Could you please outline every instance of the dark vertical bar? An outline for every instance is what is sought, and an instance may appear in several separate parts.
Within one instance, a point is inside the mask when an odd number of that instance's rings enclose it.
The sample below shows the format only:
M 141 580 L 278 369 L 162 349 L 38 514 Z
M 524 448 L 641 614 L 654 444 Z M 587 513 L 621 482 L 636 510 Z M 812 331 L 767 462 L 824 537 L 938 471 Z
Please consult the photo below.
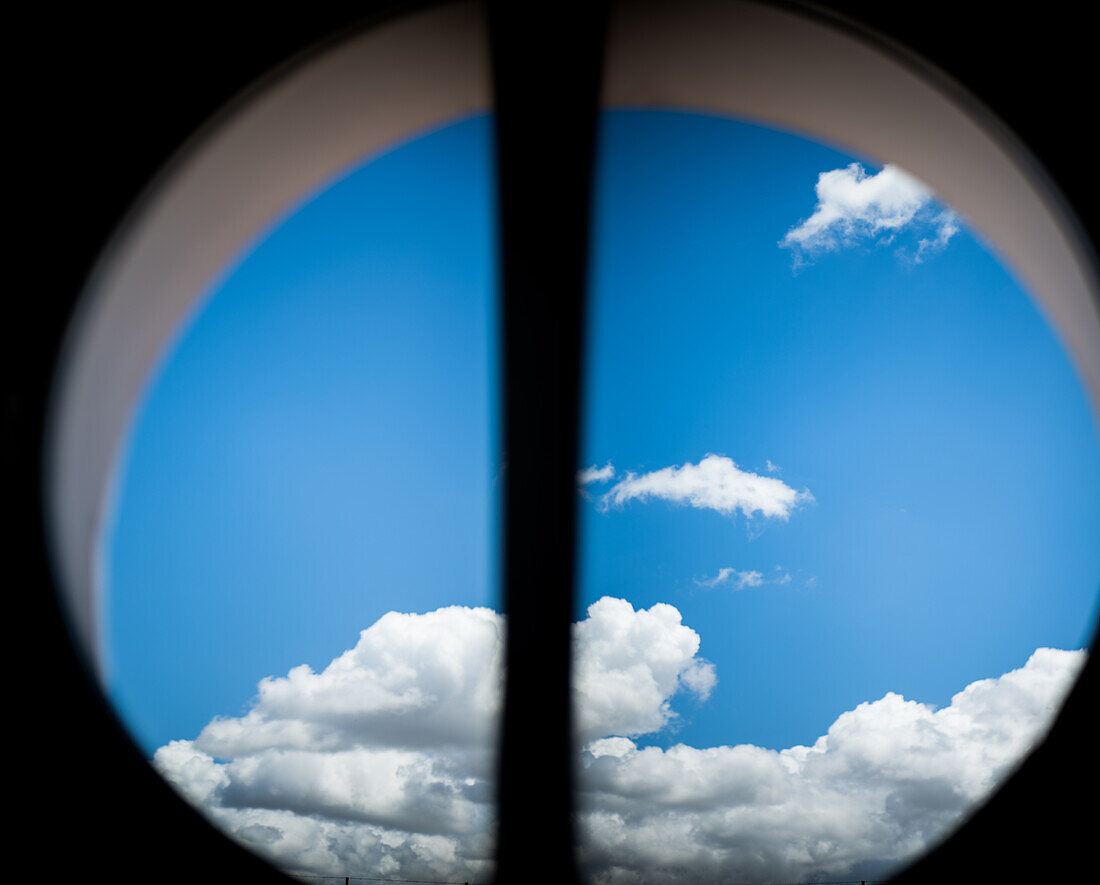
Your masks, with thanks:
M 592 167 L 606 8 L 604 3 L 523 3 L 512 0 L 489 0 L 494 85 L 501 262 L 504 387 L 504 599 L 508 622 L 505 704 L 499 771 L 498 883 L 525 882 L 537 873 L 540 879 L 568 885 L 576 881 L 572 820 L 573 788 L 570 692 L 570 628 L 573 610 L 576 487 L 583 304 L 586 279 Z

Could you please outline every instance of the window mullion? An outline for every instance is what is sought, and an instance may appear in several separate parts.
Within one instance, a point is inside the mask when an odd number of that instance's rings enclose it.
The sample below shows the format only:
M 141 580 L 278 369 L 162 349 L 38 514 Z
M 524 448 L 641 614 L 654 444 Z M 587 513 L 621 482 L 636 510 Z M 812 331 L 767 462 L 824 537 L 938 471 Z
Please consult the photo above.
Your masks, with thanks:
M 499 768 L 498 882 L 519 881 L 530 873 L 534 858 L 550 882 L 575 882 L 572 830 L 573 781 L 571 715 L 569 685 L 575 549 L 575 475 L 577 460 L 584 293 L 587 275 L 591 179 L 606 10 L 601 3 L 525 4 L 503 1 L 489 3 L 495 106 L 500 238 L 504 385 L 504 604 L 508 619 L 505 702 Z

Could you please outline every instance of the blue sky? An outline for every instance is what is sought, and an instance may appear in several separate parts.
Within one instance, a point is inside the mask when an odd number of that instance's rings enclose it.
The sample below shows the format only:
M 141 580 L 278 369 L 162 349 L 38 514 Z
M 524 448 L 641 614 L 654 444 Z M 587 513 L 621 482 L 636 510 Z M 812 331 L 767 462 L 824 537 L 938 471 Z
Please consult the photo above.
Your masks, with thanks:
M 717 665 L 720 688 L 712 702 L 690 710 L 676 739 L 785 746 L 812 741 L 840 711 L 889 689 L 942 705 L 962 684 L 1018 666 L 1037 646 L 1079 647 L 1086 641 L 1100 573 L 1100 455 L 1083 391 L 1053 335 L 1015 281 L 966 229 L 919 265 L 870 239 L 825 253 L 799 269 L 778 241 L 813 210 L 816 176 L 855 159 L 801 138 L 729 120 L 690 114 L 616 112 L 605 115 L 598 178 L 584 462 L 643 472 L 722 453 L 748 471 L 775 476 L 817 499 L 784 522 L 665 504 L 634 504 L 606 513 L 582 506 L 581 607 L 608 593 L 642 605 L 671 601 L 702 634 L 702 653 Z M 195 731 L 214 714 L 238 712 L 261 677 L 304 662 L 321 665 L 388 609 L 422 611 L 446 604 L 496 604 L 491 496 L 496 420 L 489 121 L 477 117 L 428 135 L 359 167 L 282 220 L 222 279 L 177 343 L 151 386 L 130 444 L 110 548 L 108 615 L 113 692 L 147 749 Z M 791 583 L 733 590 L 695 584 L 726 567 L 770 573 L 779 565 Z
M 424 611 L 445 604 L 496 604 L 492 500 L 496 441 L 496 345 L 489 120 L 478 117 L 418 139 L 353 170 L 280 221 L 221 279 L 182 334 L 151 384 L 131 436 L 109 546 L 107 622 L 111 694 L 146 751 L 198 731 L 213 715 L 240 713 L 262 677 L 305 663 L 322 667 L 387 610 Z
M 791 809 L 824 800 L 820 815 L 792 814 L 799 821 L 862 821 L 848 833 L 784 830 L 756 855 L 764 867 L 740 867 L 737 832 L 714 875 L 766 881 L 854 869 L 845 845 L 861 845 L 865 860 L 891 864 L 934 837 L 1033 741 L 1078 666 L 1091 633 L 1100 574 L 1100 446 L 1083 390 L 1056 339 L 1022 289 L 960 219 L 904 173 L 793 135 L 687 112 L 605 112 L 598 165 L 582 458 L 577 469 L 610 467 L 601 479 L 580 483 L 579 658 L 585 777 L 622 806 L 643 777 L 660 797 L 737 774 L 726 788 L 683 805 L 727 817 L 741 783 L 783 784 Z M 152 379 L 122 460 L 107 551 L 106 633 L 110 694 L 142 748 L 173 783 L 236 837 L 298 870 L 477 879 L 490 856 L 478 839 L 491 816 L 489 747 L 501 624 L 497 581 L 498 375 L 490 119 L 476 116 L 371 157 L 279 220 L 214 286 Z M 927 831 L 913 828 L 922 801 L 905 792 L 922 778 L 939 785 L 946 770 L 956 777 Z M 866 735 L 893 747 L 899 774 L 837 784 L 833 771 L 869 772 Z M 865 817 L 869 789 L 899 815 L 896 839 Z M 840 849 L 819 867 L 804 867 L 824 840 Z M 310 793 L 318 784 L 351 784 L 345 797 Z M 617 843 L 603 853 L 629 865 L 635 849 Z M 979 749 L 989 768 L 974 767 L 973 734 L 992 735 Z M 830 734 L 817 755 L 787 750 Z M 941 754 L 933 772 L 903 768 Z M 442 849 L 423 834 L 458 834 Z M 660 822 L 682 813 L 653 803 Z M 855 758 L 834 769 L 814 759 Z M 271 804 L 293 793 L 292 810 Z
M 877 877 L 943 835 L 1037 739 L 1084 660 L 1100 584 L 1100 444 L 1084 393 L 1057 340 L 1022 289 L 958 217 L 900 169 L 747 123 L 686 113 L 621 111 L 604 113 L 598 159 L 582 452 L 579 470 L 580 555 L 575 696 L 580 731 L 581 860 L 589 871 L 678 869 L 690 883 L 804 881 L 823 876 Z M 105 637 L 111 698 L 157 770 L 231 836 L 289 871 L 475 882 L 492 875 L 493 752 L 504 622 L 497 609 L 498 385 L 491 120 L 481 116 L 448 125 L 365 161 L 280 218 L 216 281 L 151 380 L 119 467 L 115 511 L 106 533 Z
M 702 654 L 716 664 L 719 686 L 708 703 L 685 710 L 682 730 L 663 739 L 705 745 L 744 741 L 777 748 L 812 742 L 842 710 L 890 690 L 942 706 L 965 684 L 1019 666 L 1036 647 L 1080 648 L 1088 641 L 1100 577 L 1100 452 L 1086 398 L 1064 352 L 1028 297 L 980 241 L 963 228 L 939 251 L 913 263 L 914 243 L 927 232 L 915 224 L 888 244 L 866 236 L 792 269 L 792 254 L 777 242 L 814 211 L 817 176 L 858 159 L 787 134 L 703 115 L 622 112 L 605 114 L 599 171 L 584 463 L 643 472 L 723 454 L 747 471 L 776 476 L 817 499 L 782 521 L 734 516 L 662 502 L 583 510 L 582 604 L 608 593 L 644 605 L 670 601 L 702 635 Z M 692 582 L 726 567 L 770 573 L 778 566 L 793 577 L 789 585 L 704 589 Z

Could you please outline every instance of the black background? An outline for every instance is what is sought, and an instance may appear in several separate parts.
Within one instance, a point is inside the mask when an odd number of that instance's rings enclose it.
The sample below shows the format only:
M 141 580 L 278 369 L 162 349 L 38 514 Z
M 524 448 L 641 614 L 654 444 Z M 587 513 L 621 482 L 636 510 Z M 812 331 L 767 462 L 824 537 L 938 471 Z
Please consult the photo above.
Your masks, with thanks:
M 235 96 L 274 66 L 331 33 L 408 4 L 314 3 L 288 11 L 253 13 L 191 4 L 127 13 L 89 8 L 64 13 L 49 8 L 9 24 L 6 38 L 9 175 L 9 230 L 15 229 L 4 300 L 4 498 L 9 514 L 7 569 L 8 724 L 9 806 L 17 825 L 8 824 L 10 863 L 51 880 L 99 874 L 134 882 L 263 881 L 276 878 L 265 867 L 228 843 L 178 800 L 146 766 L 89 684 L 71 650 L 53 596 L 42 531 L 39 451 L 49 379 L 64 325 L 89 268 L 114 227 L 175 150 Z M 838 2 L 816 7 L 817 11 L 860 21 L 927 59 L 999 117 L 1040 161 L 1092 238 L 1097 243 L 1094 40 L 1080 7 L 1063 2 L 1011 7 L 936 1 Z M 1091 663 L 1051 737 L 987 808 L 943 847 L 905 875 L 906 881 L 1071 881 L 1093 870 L 1097 741 L 1086 720 L 1096 704 L 1095 667 Z M 531 16 L 561 15 L 555 4 L 528 3 Z

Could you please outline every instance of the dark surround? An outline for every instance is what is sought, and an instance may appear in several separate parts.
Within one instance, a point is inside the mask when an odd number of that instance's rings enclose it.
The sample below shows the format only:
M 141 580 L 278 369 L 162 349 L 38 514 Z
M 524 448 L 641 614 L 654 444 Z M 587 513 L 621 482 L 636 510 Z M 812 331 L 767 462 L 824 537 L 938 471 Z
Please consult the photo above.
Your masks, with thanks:
M 70 646 L 53 596 L 42 528 L 40 456 L 47 387 L 65 322 L 94 258 L 125 212 L 174 151 L 226 102 L 283 59 L 342 27 L 416 5 L 369 2 L 316 4 L 285 17 L 265 18 L 223 8 L 166 10 L 153 20 L 94 10 L 40 18 L 8 32 L 30 52 L 22 78 L 12 82 L 20 130 L 16 179 L 30 197 L 14 214 L 24 238 L 11 260 L 30 282 L 8 290 L 15 313 L 5 324 L 4 462 L 10 510 L 9 582 L 19 608 L 8 616 L 9 634 L 30 637 L 28 653 L 13 656 L 12 747 L 29 783 L 11 801 L 19 822 L 14 862 L 51 879 L 99 873 L 124 881 L 275 881 L 282 878 L 212 830 L 150 771 L 85 676 Z M 838 0 L 812 13 L 859 20 L 925 57 L 974 94 L 1029 146 L 1067 198 L 1096 244 L 1099 230 L 1094 143 L 1082 136 L 1094 82 L 1093 39 L 1065 2 L 998 18 L 965 14 L 959 3 Z M 1096 663 L 1090 662 L 1051 738 L 974 821 L 898 881 L 966 881 L 974 868 L 987 880 L 1022 881 L 1073 877 L 1090 863 L 1097 780 L 1094 738 L 1085 717 L 1096 701 Z M 542 53 L 579 35 L 562 21 L 576 6 L 531 3 L 499 20 L 498 29 L 537 25 L 525 38 L 494 32 L 497 46 L 540 37 Z M 518 785 L 518 796 L 532 804 L 529 827 L 508 811 L 504 838 L 528 843 L 562 803 L 531 788 L 546 776 L 542 767 Z M 568 879 L 567 823 L 559 821 L 525 857 L 533 875 L 563 863 L 554 880 Z M 578 101 L 583 101 L 584 68 L 569 51 L 552 56 Z M 583 237 L 563 230 L 560 239 L 574 264 L 551 268 L 568 286 L 583 258 Z M 524 859 L 504 848 L 509 881 L 525 880 Z M 573 113 L 574 151 L 584 142 L 585 112 L 580 106 Z M 530 126 L 516 111 L 509 138 L 521 145 Z M 560 219 L 577 218 L 567 201 L 584 192 L 579 181 L 562 199 Z M 567 414 L 570 380 L 562 376 L 558 414 Z M 562 170 L 585 171 L 583 153 L 574 153 Z M 497 52 L 496 64 L 514 64 L 527 53 Z M 554 443 L 558 458 L 565 457 L 572 428 Z M 562 328 L 567 357 L 580 330 Z M 524 517 L 510 510 L 510 539 Z M 556 476 L 571 475 L 575 464 L 556 464 Z M 527 523 L 540 525 L 547 517 L 537 509 Z M 585 6 L 585 25 L 597 24 Z

